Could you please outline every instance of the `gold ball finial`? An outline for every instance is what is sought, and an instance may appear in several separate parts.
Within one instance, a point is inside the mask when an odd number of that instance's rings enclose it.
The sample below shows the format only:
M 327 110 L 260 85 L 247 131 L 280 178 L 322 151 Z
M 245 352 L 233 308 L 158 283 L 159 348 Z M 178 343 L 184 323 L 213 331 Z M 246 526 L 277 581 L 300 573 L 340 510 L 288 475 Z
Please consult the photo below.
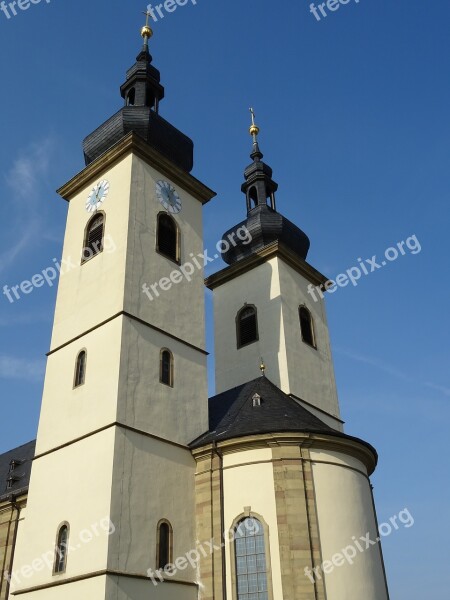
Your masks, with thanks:
M 261 358 L 260 365 L 260 370 L 263 376 L 265 376 L 266 366 L 264 362 L 263 358 Z
M 254 109 L 250 107 L 249 111 L 250 110 L 252 118 L 252 124 L 249 129 L 250 135 L 255 138 L 260 133 L 260 129 L 257 125 L 256 126 Z
M 141 32 L 141 36 L 146 40 L 150 39 L 153 36 L 153 32 L 150 26 L 146 25 L 142 27 Z

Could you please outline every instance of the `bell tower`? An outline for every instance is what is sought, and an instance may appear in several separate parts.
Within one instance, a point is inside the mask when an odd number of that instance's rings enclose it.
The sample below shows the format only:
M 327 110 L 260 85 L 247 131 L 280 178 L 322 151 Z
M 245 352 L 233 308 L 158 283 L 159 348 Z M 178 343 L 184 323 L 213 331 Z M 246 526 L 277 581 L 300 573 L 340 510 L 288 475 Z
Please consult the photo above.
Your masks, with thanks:
M 223 256 L 228 267 L 208 278 L 207 285 L 214 293 L 216 377 L 216 390 L 218 394 L 258 377 L 262 357 L 268 378 L 285 393 L 292 396 L 331 426 L 342 429 L 339 410 L 324 301 L 319 297 L 315 303 L 308 291 L 308 286 L 323 284 L 328 280 L 306 261 L 310 245 L 307 235 L 277 210 L 276 195 L 279 186 L 273 179 L 272 169 L 264 162 L 258 139 L 259 131 L 252 108 L 252 123 L 250 130 L 253 141 L 251 156 L 252 162 L 245 170 L 245 182 L 241 187 L 246 199 L 247 218 L 224 234 L 223 239 L 236 239 L 236 232 L 246 227 L 249 237 L 238 241 Z
M 147 574 L 195 547 L 194 460 L 187 444 L 208 428 L 208 411 L 204 313 L 204 286 L 202 269 L 198 267 L 187 282 L 179 268 L 184 262 L 203 253 L 202 207 L 216 194 L 190 174 L 193 166 L 193 142 L 159 114 L 164 93 L 159 71 L 153 66 L 148 44 L 152 32 L 148 24 L 142 29 L 143 45 L 120 90 L 125 105 L 83 141 L 86 167 L 58 191 L 69 204 L 63 258 L 74 266 L 60 277 L 26 517 L 18 537 L 12 591 L 27 600 L 64 598 L 94 600 L 144 598 L 196 599 L 195 569 L 190 566 L 164 583 L 163 597 Z M 150 297 L 145 291 L 158 284 L 158 293 Z

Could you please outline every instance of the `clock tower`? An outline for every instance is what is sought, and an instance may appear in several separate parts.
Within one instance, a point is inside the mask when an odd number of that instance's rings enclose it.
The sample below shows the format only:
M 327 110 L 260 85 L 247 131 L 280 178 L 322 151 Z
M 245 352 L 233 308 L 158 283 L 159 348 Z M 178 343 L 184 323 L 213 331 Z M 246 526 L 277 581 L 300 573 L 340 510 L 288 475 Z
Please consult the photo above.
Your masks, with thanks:
M 208 413 L 203 272 L 197 268 L 188 281 L 181 276 L 180 266 L 191 256 L 203 255 L 202 206 L 216 194 L 191 175 L 194 143 L 159 114 L 164 89 L 147 47 L 152 31 L 147 25 L 141 30 L 145 42 L 120 91 L 125 105 L 83 141 L 86 167 L 58 191 L 69 204 L 62 259 L 77 265 L 60 278 L 26 516 L 17 541 L 12 592 L 27 600 L 80 599 L 170 598 L 182 600 L 196 600 L 195 569 L 189 566 L 158 589 L 147 576 L 149 569 L 157 569 L 168 558 L 185 555 L 196 544 L 194 484 L 195 461 L 187 444 L 208 429 Z M 172 285 L 160 285 L 158 297 L 151 298 L 143 292 L 153 283 L 167 281 Z

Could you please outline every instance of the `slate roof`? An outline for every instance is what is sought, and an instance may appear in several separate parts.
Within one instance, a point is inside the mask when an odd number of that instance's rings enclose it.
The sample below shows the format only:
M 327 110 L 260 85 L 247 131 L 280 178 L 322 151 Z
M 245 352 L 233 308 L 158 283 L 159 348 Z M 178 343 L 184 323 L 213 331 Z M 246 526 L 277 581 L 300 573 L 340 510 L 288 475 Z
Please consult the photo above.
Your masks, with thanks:
M 17 495 L 26 492 L 28 489 L 31 471 L 32 460 L 34 456 L 36 442 L 32 441 L 26 444 L 0 455 L 0 501 L 4 500 L 12 494 Z M 14 477 L 12 488 L 7 488 L 7 481 L 10 476 Z M 14 470 L 10 473 L 10 466 L 12 461 L 16 461 L 16 465 Z
M 260 377 L 256 379 L 217 395 L 209 399 L 209 430 L 189 445 L 193 449 L 212 443 L 255 434 L 293 432 L 320 433 L 356 441 L 368 447 L 377 458 L 376 450 L 369 444 L 359 439 L 345 434 L 332 428 L 310 412 L 296 400 L 283 392 L 266 377 Z M 261 405 L 254 408 L 252 398 L 257 393 L 261 398 Z

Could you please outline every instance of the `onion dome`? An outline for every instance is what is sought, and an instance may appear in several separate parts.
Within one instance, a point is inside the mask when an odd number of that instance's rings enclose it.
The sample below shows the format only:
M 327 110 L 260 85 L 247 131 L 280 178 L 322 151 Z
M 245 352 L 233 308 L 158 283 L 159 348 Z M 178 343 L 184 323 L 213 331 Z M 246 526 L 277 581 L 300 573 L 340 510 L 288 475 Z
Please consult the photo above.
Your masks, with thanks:
M 310 240 L 304 232 L 276 210 L 276 193 L 279 185 L 272 179 L 273 172 L 271 168 L 262 161 L 263 155 L 259 147 L 257 136 L 260 131 L 255 122 L 252 108 L 252 125 L 249 130 L 253 138 L 252 162 L 244 172 L 245 182 L 242 186 L 242 191 L 246 196 L 247 218 L 224 234 L 223 240 L 233 239 L 238 243 L 222 255 L 224 260 L 229 266 L 274 242 L 282 244 L 302 259 L 306 260 L 310 245 Z M 248 237 L 237 235 L 246 226 L 253 240 L 248 244 Z M 243 237 L 243 242 L 238 238 Z

